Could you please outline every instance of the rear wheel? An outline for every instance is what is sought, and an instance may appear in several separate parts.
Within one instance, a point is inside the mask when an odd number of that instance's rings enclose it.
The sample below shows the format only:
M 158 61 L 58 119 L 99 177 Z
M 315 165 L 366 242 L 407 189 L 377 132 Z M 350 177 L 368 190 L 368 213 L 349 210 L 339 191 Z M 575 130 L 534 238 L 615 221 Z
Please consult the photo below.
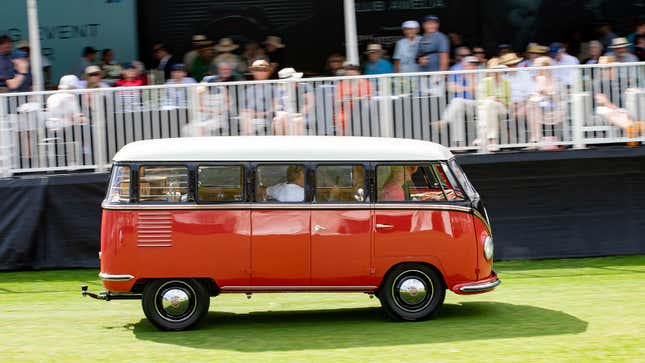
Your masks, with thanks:
M 145 314 L 149 321 L 162 330 L 182 330 L 190 328 L 201 321 L 207 314 L 209 306 L 210 300 L 208 289 L 204 284 L 196 280 L 192 279 L 181 280 L 177 279 L 169 279 L 167 280 L 154 280 L 148 283 L 144 289 L 142 296 L 142 307 Z
M 445 297 L 445 287 L 440 274 L 435 270 L 423 264 L 405 264 L 396 267 L 389 272 L 384 279 L 379 297 L 384 310 L 393 320 L 415 321 L 424 319 L 435 316 L 439 309 L 442 305 Z

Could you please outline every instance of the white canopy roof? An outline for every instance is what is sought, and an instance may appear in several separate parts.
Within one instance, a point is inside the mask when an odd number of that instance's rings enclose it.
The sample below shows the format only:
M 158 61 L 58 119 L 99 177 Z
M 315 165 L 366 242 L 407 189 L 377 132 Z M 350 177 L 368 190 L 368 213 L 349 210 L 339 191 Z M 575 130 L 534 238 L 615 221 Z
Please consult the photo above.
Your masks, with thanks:
M 179 161 L 183 162 L 196 161 L 410 161 L 449 160 L 453 155 L 447 148 L 435 143 L 417 140 L 393 138 L 315 136 L 221 136 L 217 137 L 177 138 L 137 141 L 124 146 L 114 157 L 114 162 L 131 161 Z

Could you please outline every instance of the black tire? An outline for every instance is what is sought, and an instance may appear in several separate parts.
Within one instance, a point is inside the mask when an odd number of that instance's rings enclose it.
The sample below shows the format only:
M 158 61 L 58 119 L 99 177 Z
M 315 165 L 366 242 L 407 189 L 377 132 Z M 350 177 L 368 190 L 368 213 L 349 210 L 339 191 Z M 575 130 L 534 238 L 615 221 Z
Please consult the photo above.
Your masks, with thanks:
M 397 266 L 390 271 L 384 279 L 379 292 L 379 298 L 383 308 L 391 319 L 397 321 L 416 321 L 434 317 L 444 302 L 445 296 L 445 286 L 440 273 L 426 265 L 413 263 L 415 264 L 404 264 Z
M 199 281 L 192 279 L 160 279 L 149 282 L 145 287 L 142 296 L 142 308 L 148 320 L 160 329 L 165 330 L 184 330 L 192 327 L 199 323 L 207 315 L 210 302 L 210 295 L 207 286 Z

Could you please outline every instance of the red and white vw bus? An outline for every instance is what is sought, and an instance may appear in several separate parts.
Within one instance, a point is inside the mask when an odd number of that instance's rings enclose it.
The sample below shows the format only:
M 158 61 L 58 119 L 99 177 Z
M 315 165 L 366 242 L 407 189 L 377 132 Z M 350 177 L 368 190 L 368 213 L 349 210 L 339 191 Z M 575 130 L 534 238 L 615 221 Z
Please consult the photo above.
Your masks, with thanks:
M 101 237 L 101 278 L 107 291 L 96 295 L 83 286 L 83 294 L 102 299 L 141 299 L 146 317 L 161 329 L 180 330 L 193 326 L 207 314 L 210 297 L 225 293 L 296 292 L 359 292 L 377 295 L 387 313 L 394 319 L 414 321 L 432 316 L 442 306 L 446 288 L 458 294 L 472 294 L 490 291 L 500 283 L 492 267 L 493 243 L 490 225 L 480 197 L 456 162 L 449 150 L 440 145 L 422 141 L 390 138 L 340 137 L 256 136 L 165 139 L 134 142 L 121 149 L 115 157 L 107 196 L 104 202 Z

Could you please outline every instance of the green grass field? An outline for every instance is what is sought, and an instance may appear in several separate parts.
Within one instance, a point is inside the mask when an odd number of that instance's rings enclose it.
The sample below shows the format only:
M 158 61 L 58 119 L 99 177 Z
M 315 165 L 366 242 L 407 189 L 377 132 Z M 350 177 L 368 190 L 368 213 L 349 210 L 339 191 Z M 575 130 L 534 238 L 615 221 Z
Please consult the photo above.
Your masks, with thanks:
M 463 296 L 447 293 L 446 302 L 437 319 L 414 323 L 394 323 L 387 320 L 376 299 L 371 300 L 365 294 L 258 294 L 248 301 L 244 295 L 225 295 L 211 299 L 211 311 L 205 323 L 196 330 L 183 332 L 159 332 L 145 319 L 138 300 L 105 302 L 80 297 L 80 284 L 88 284 L 93 292 L 102 288 L 94 270 L 0 273 L 0 362 L 46 361 L 129 361 L 184 362 L 208 361 L 279 362 L 431 362 L 443 361 L 508 362 L 566 361 L 575 362 L 645 362 L 645 256 L 604 258 L 496 263 L 495 267 L 504 283 L 495 291 L 484 295 Z

